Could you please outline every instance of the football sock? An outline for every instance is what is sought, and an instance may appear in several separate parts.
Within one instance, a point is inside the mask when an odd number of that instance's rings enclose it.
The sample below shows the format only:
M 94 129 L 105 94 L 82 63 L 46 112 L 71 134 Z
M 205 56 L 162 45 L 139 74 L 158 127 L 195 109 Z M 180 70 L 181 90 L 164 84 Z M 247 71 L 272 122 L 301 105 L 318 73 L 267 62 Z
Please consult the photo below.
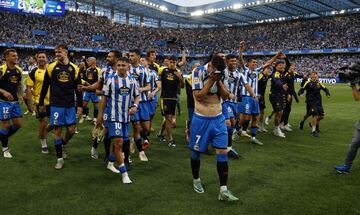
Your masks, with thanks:
M 245 131 L 246 131 L 249 125 L 250 121 L 251 120 L 245 120 L 244 125 L 243 123 L 242 130 Z
M 122 174 L 127 172 L 125 164 L 121 164 L 119 167 L 120 174 L 121 172 Z
M 228 147 L 231 147 L 232 145 L 232 140 L 233 130 L 232 126 L 227 126 L 228 138 Z
M 256 137 L 257 129 L 257 127 L 251 127 L 251 135 L 254 139 Z
M 104 142 L 105 156 L 108 157 L 109 157 L 110 153 L 111 139 L 107 137 L 104 138 Z
M 312 128 L 312 132 L 315 132 L 316 130 L 316 126 L 313 125 Z
M 218 154 L 216 155 L 217 161 L 217 169 L 219 177 L 220 185 L 221 186 L 225 186 L 227 185 L 228 173 L 228 159 L 227 154 Z
M 2 143 L 3 148 L 4 147 L 7 147 L 8 143 L 8 137 L 7 139 L 8 132 L 9 131 L 5 129 L 1 129 L 0 132 L 0 139 Z
M 55 148 L 56 152 L 57 158 L 61 158 L 63 157 L 62 150 L 62 141 L 63 143 L 62 139 L 54 139 Z
M 98 143 L 97 139 L 94 139 L 93 144 L 93 148 L 96 149 L 97 149 L 99 143 Z
M 193 179 L 199 179 L 200 163 L 200 153 L 196 152 L 193 151 L 192 154 L 190 161 L 191 159 L 191 166 L 193 177 Z
M 110 153 L 108 159 L 110 160 L 108 161 L 114 163 L 116 159 L 115 155 L 112 153 Z
M 89 112 L 89 108 L 87 106 L 83 106 L 83 117 L 86 116 L 88 116 Z
M 127 139 L 124 139 L 122 150 L 124 153 L 124 161 L 125 163 L 129 163 L 130 146 L 130 141 L 127 137 Z
M 98 107 L 94 107 L 93 116 L 95 119 L 97 118 L 99 110 L 98 111 Z
M 142 140 L 140 137 L 139 139 L 135 139 L 135 144 L 139 152 L 143 151 L 142 148 L 142 142 L 141 144 Z
M 13 124 L 14 125 L 11 125 L 8 131 L 7 137 L 9 137 L 16 133 L 19 129 L 19 127 L 18 127 Z
M 40 139 L 40 141 L 42 148 L 46 148 L 47 146 L 47 140 L 45 139 Z

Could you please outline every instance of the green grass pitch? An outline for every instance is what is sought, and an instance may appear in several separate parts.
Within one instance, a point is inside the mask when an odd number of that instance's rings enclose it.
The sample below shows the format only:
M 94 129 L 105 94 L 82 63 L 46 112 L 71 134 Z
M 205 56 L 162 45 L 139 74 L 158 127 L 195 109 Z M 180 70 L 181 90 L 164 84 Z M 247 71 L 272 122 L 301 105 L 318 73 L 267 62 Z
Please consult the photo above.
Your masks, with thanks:
M 252 145 L 244 138 L 234 143 L 234 147 L 240 152 L 243 158 L 239 160 L 229 160 L 230 173 L 228 187 L 241 201 L 234 203 L 219 202 L 216 198 L 219 190 L 215 156 L 202 155 L 200 175 L 205 189 L 205 194 L 197 194 L 192 189 L 192 179 L 189 161 L 190 153 L 184 136 L 185 120 L 187 115 L 185 93 L 182 94 L 182 105 L 183 115 L 177 118 L 178 125 L 175 130 L 176 148 L 169 148 L 166 143 L 159 143 L 153 131 L 151 136 L 152 144 L 147 154 L 150 162 L 141 164 L 136 153 L 132 155 L 133 160 L 132 169 L 129 174 L 134 183 L 130 185 L 122 184 L 120 175 L 115 175 L 105 168 L 102 159 L 94 160 L 90 158 L 91 139 L 90 134 L 92 127 L 89 122 L 79 125 L 80 133 L 74 136 L 67 148 L 70 153 L 70 159 L 66 160 L 64 169 L 58 172 L 53 168 L 56 160 L 54 150 L 52 133 L 48 137 L 51 153 L 47 155 L 40 154 L 40 145 L 37 135 L 37 122 L 33 116 L 25 115 L 23 128 L 10 139 L 9 145 L 14 158 L 8 159 L 0 158 L 0 215 L 31 214 L 183 214 L 262 214 L 270 215 L 289 214 L 293 215 L 316 214 L 342 214 L 347 215 L 360 214 L 360 181 L 360 159 L 357 159 L 350 175 L 336 175 L 333 166 L 342 163 L 349 143 L 352 137 L 355 122 L 360 118 L 359 109 L 360 103 L 353 101 L 350 88 L 346 85 L 328 85 L 332 96 L 329 100 L 323 95 L 326 118 L 322 121 L 320 137 L 314 139 L 310 135 L 310 128 L 306 125 L 304 131 L 298 130 L 298 123 L 305 111 L 304 96 L 298 104 L 294 103 L 290 121 L 295 130 L 287 134 L 287 139 L 276 138 L 271 133 L 259 134 L 258 138 L 265 143 L 264 146 Z M 155 131 L 159 130 L 161 118 L 158 113 L 154 122 Z M 99 145 L 99 151 L 103 155 L 103 146 Z M 270 105 L 267 101 L 268 108 L 266 112 L 270 113 Z M 274 127 L 270 125 L 269 132 Z

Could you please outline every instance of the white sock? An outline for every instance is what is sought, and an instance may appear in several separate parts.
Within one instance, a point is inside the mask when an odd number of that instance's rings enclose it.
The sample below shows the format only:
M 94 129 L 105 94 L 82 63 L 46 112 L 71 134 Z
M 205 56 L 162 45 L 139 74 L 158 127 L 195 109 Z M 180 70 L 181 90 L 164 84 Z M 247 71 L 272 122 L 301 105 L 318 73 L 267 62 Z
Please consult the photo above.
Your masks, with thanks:
M 60 162 L 58 161 L 63 161 L 63 158 L 58 158 L 57 161 Z
M 47 140 L 45 139 L 40 139 L 40 141 L 42 148 L 46 148 L 47 146 Z
M 3 147 L 2 150 L 4 152 L 8 150 L 10 148 L 6 147 Z
M 114 162 L 109 161 L 108 164 L 109 165 L 114 165 Z
M 313 125 L 312 128 L 312 132 L 315 132 L 316 130 L 316 126 Z
M 194 181 L 199 182 L 201 181 L 199 177 L 198 179 L 193 179 Z
M 255 140 L 257 138 L 255 137 L 251 137 L 252 140 Z
M 220 186 L 220 192 L 223 192 L 227 190 L 227 186 Z

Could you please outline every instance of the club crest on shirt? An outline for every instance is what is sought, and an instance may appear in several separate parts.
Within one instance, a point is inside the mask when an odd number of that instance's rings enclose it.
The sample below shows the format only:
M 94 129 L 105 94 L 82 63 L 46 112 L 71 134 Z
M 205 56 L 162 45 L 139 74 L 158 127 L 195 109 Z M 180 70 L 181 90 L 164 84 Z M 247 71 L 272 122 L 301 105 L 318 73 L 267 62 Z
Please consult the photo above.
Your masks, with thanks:
M 12 83 L 16 83 L 14 84 L 18 83 L 18 77 L 16 76 L 11 76 L 9 79 L 9 81 Z
M 249 76 L 251 79 L 255 79 L 256 77 L 256 73 L 252 73 L 254 72 L 250 73 L 249 72 Z
M 59 79 L 57 80 L 64 83 L 70 81 L 70 74 L 65 71 L 63 71 L 59 73 L 57 78 Z
M 167 80 L 173 81 L 174 79 L 174 75 L 170 73 L 168 73 L 166 77 Z
M 130 88 L 126 87 L 121 87 L 119 90 L 119 94 L 123 95 L 127 95 L 130 94 Z

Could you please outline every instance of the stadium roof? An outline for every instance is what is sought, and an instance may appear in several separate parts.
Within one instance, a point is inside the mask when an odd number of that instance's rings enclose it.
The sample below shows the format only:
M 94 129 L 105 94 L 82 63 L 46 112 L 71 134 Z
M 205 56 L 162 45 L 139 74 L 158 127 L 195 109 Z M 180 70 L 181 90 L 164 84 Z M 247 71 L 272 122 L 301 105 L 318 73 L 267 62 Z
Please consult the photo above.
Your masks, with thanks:
M 214 24 L 218 25 L 235 24 L 252 24 L 256 23 L 280 21 L 305 17 L 316 17 L 346 13 L 351 12 L 360 12 L 360 0 L 270 0 L 230 0 L 217 2 L 193 7 L 186 7 L 173 4 L 163 0 L 96 0 L 96 4 L 106 7 L 112 7 L 117 10 L 125 12 L 129 10 L 129 13 L 171 22 L 187 24 Z M 94 0 L 77 0 L 80 2 L 85 2 L 92 3 Z

